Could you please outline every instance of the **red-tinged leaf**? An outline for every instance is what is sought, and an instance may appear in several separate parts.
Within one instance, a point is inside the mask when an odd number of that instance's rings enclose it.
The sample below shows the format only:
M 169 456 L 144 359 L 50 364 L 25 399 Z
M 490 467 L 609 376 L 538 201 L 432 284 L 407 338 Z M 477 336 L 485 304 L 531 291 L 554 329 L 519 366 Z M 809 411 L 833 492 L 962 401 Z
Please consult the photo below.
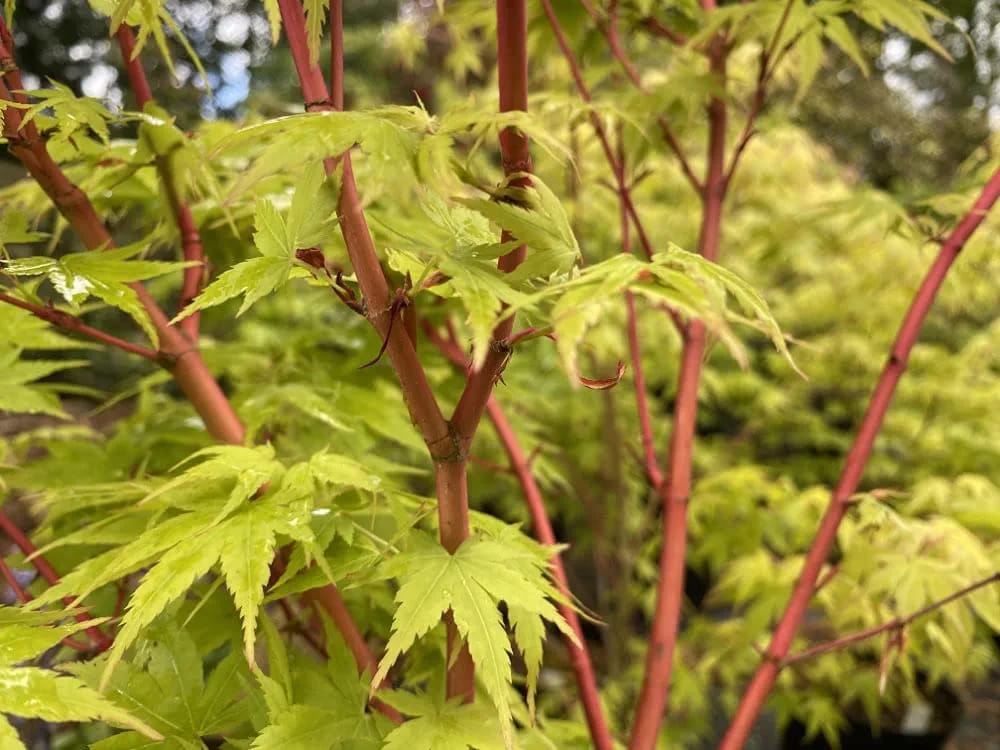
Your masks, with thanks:
M 590 389 L 597 390 L 606 390 L 615 386 L 621 381 L 626 369 L 624 363 L 619 360 L 615 374 L 612 378 L 598 379 L 592 379 L 578 376 L 579 382 L 584 386 Z

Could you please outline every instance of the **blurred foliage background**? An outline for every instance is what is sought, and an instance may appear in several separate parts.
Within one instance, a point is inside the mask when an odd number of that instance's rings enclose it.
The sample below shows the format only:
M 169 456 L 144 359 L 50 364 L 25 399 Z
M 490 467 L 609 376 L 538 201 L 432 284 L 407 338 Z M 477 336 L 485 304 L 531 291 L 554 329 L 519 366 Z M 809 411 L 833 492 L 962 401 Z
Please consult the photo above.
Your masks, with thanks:
M 865 77 L 840 54 L 831 51 L 812 92 L 791 115 L 820 142 L 831 146 L 839 159 L 877 187 L 916 192 L 946 187 L 959 165 L 1000 121 L 1000 5 L 992 0 L 931 0 L 930 4 L 953 20 L 934 23 L 935 36 L 954 59 L 946 60 L 919 43 L 898 34 L 884 35 L 858 22 L 851 24 L 865 54 L 873 63 L 873 75 Z M 176 77 L 162 64 L 145 64 L 160 103 L 184 122 L 185 116 L 234 117 L 250 111 L 297 108 L 296 83 L 288 54 L 270 54 L 269 32 L 262 4 L 243 0 L 180 0 L 166 5 L 205 63 L 213 93 L 193 97 L 191 83 L 199 87 L 196 72 L 178 48 Z M 446 32 L 423 23 L 433 3 L 426 0 L 352 0 L 349 7 L 351 31 L 346 52 L 347 92 L 357 99 L 410 104 L 415 93 L 428 97 L 439 66 L 450 50 Z M 106 22 L 85 3 L 62 0 L 21 0 L 16 8 L 15 23 L 19 60 L 30 87 L 48 76 L 72 86 L 77 91 L 122 107 L 126 98 L 117 45 L 108 39 Z M 573 15 L 575 3 L 562 0 L 556 7 Z M 416 70 L 405 64 L 419 54 L 425 65 Z

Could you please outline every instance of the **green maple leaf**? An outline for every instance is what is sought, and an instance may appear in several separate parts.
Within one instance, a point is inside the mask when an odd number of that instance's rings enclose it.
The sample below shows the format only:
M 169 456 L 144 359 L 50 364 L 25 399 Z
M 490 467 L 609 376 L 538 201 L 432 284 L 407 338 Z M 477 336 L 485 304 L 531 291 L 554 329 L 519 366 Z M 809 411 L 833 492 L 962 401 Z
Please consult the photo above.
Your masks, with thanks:
M 134 730 L 145 738 L 163 739 L 158 732 L 136 716 L 115 705 L 76 677 L 41 668 L 13 665 L 40 655 L 69 635 L 102 622 L 95 620 L 51 627 L 50 622 L 66 613 L 28 612 L 16 608 L 0 607 L 0 712 L 28 718 L 38 718 L 50 721 L 83 721 L 98 719 Z M 17 734 L 6 720 L 0 719 L 0 748 L 23 748 Z
M 66 416 L 62 409 L 58 397 L 45 387 L 32 385 L 33 382 L 53 373 L 69 368 L 85 365 L 86 361 L 66 360 L 60 361 L 38 360 L 23 361 L 18 359 L 19 352 L 14 348 L 6 352 L 0 349 L 0 411 L 8 411 L 16 413 L 41 413 L 56 416 Z
M 263 503 L 256 503 L 250 505 L 230 520 L 221 550 L 221 566 L 226 583 L 240 612 L 243 623 L 245 657 L 249 663 L 253 663 L 253 651 L 256 638 L 256 623 L 259 609 L 264 597 L 264 588 L 270 576 L 270 564 L 273 558 L 276 539 L 276 528 L 274 508 Z
M 155 346 L 158 342 L 158 335 L 135 290 L 128 285 L 178 271 L 189 266 L 191 262 L 175 262 L 136 260 L 130 259 L 144 249 L 144 244 L 138 243 L 130 246 L 107 250 L 72 253 L 57 259 L 40 256 L 3 260 L 2 272 L 14 276 L 47 276 L 54 287 L 75 312 L 81 303 L 90 297 L 95 297 L 107 304 L 121 310 L 134 319 Z
M 450 610 L 459 632 L 467 643 L 479 677 L 497 709 L 502 735 L 507 747 L 513 747 L 513 723 L 509 695 L 511 680 L 511 645 L 498 608 L 499 601 L 515 604 L 522 611 L 521 622 L 526 623 L 536 616 L 554 624 L 575 640 L 574 636 L 551 602 L 555 592 L 543 574 L 548 561 L 505 539 L 469 538 L 452 556 L 439 545 L 430 542 L 418 543 L 415 550 L 398 555 L 387 563 L 389 571 L 399 576 L 400 585 L 390 638 L 372 684 L 379 685 L 398 658 L 440 621 L 443 614 Z M 515 629 L 514 637 L 523 653 L 538 654 L 543 632 L 532 624 Z
M 457 699 L 440 704 L 425 697 L 399 691 L 381 691 L 379 697 L 402 713 L 414 717 L 397 727 L 386 736 L 383 750 L 466 750 L 471 747 L 480 750 L 503 750 L 504 746 L 496 715 L 480 704 L 463 705 Z
M 0 667 L 0 712 L 56 722 L 101 720 L 133 729 L 152 739 L 162 739 L 161 735 L 154 729 L 117 706 L 76 678 L 49 670 L 33 667 L 8 667 Z M 20 747 L 7 743 L 3 747 Z M 4 731 L 0 727 L 0 738 Z

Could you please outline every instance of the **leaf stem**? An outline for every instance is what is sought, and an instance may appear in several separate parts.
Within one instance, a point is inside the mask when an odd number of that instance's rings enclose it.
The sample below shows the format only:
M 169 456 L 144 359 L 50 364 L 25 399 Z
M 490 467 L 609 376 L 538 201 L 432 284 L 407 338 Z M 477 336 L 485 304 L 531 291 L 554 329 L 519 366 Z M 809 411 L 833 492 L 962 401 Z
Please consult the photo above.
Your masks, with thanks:
M 924 278 L 905 316 L 845 462 L 842 473 L 809 550 L 787 606 L 773 635 L 765 656 L 748 686 L 720 746 L 720 750 L 737 750 L 743 746 L 775 682 L 814 592 L 817 580 L 836 539 L 837 531 L 860 481 L 887 412 L 896 387 L 905 370 L 907 362 L 923 323 L 950 268 L 960 252 L 1000 196 L 1000 167 L 989 179 L 973 206 L 942 245 L 936 258 Z

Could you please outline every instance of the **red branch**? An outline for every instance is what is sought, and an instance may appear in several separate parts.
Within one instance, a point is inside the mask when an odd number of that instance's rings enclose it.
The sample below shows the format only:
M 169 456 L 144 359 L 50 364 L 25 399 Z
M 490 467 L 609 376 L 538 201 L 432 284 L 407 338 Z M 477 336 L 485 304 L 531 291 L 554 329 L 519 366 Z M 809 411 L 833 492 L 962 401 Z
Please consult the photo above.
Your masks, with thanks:
M 619 31 L 617 10 L 618 6 L 617 2 L 612 2 L 609 7 L 607 20 L 603 24 L 591 0 L 581 0 L 582 5 L 597 27 L 602 30 L 613 57 L 617 60 L 633 85 L 641 92 L 645 93 L 646 89 L 635 67 L 625 52 Z M 666 117 L 661 115 L 656 118 L 664 140 L 675 155 L 682 172 L 696 192 L 701 193 L 703 189 L 701 182 L 694 173 L 684 152 Z
M 818 644 L 795 654 L 789 655 L 781 661 L 783 667 L 807 660 L 828 652 L 842 649 L 849 645 L 869 639 L 886 632 L 897 632 L 902 630 L 913 622 L 979 589 L 1000 581 L 1000 571 L 975 582 L 941 599 L 931 603 L 905 616 L 895 618 L 885 623 L 827 642 Z
M 679 46 L 686 44 L 687 38 L 682 34 L 672 29 L 659 20 L 653 17 L 646 17 L 640 20 L 642 27 L 653 34 L 667 39 Z
M 637 705 L 629 750 L 652 750 L 656 745 L 659 730 L 667 704 L 682 607 L 687 536 L 687 507 L 691 490 L 692 458 L 696 424 L 698 388 L 706 340 L 706 329 L 703 321 L 695 319 L 689 324 L 685 338 L 674 410 L 673 426 L 665 482 L 659 486 L 663 507 L 663 525 L 657 601 L 648 647 L 643 685 Z M 717 257 L 720 238 L 722 209 L 725 196 L 724 167 L 727 112 L 724 100 L 714 96 L 709 105 L 708 169 L 706 174 L 699 248 L 704 257 L 714 261 Z M 710 69 L 724 87 L 726 72 L 726 47 L 722 38 L 716 38 L 709 51 Z
M 629 290 L 625 294 L 627 317 L 627 328 L 641 438 L 647 475 L 654 489 L 659 490 L 663 480 L 662 472 L 657 459 L 651 418 L 646 389 L 634 296 Z M 631 236 L 628 215 L 623 201 L 619 199 L 620 227 L 623 253 L 632 253 Z M 625 158 L 624 145 L 619 134 L 619 163 L 621 170 L 625 169 Z M 682 325 L 678 330 L 684 330 Z
M 338 212 L 341 228 L 352 264 L 367 305 L 369 320 L 383 338 L 388 340 L 386 351 L 397 373 L 407 406 L 412 418 L 436 461 L 454 461 L 457 447 L 453 434 L 438 405 L 412 343 L 403 327 L 395 327 L 387 337 L 390 321 L 389 314 L 392 298 L 364 215 L 349 156 L 343 158 L 344 170 Z M 307 109 L 311 111 L 334 111 L 322 72 L 318 67 L 310 63 L 303 8 L 297 0 L 279 0 L 279 6 Z M 327 162 L 328 170 L 333 170 L 333 162 Z
M 743 129 L 734 147 L 725 179 L 727 184 L 731 180 L 741 158 L 755 131 L 754 127 L 762 109 L 766 96 L 767 86 L 780 57 L 776 58 L 775 53 L 785 26 L 789 18 L 793 0 L 788 0 L 770 42 L 761 52 L 756 85 Z
M 26 556 L 32 556 L 31 563 L 51 587 L 60 582 L 60 578 L 50 563 L 41 555 L 34 554 L 38 551 L 35 546 L 6 513 L 0 510 L 0 528 Z M 102 652 L 111 647 L 111 640 L 99 629 L 95 626 L 89 626 L 85 631 L 96 648 Z M 91 619 L 86 612 L 77 612 L 75 618 L 80 622 L 85 622 Z M 68 607 L 73 605 L 73 597 L 64 597 L 63 601 Z M 25 596 L 26 592 L 22 592 L 18 597 Z M 12 584 L 12 588 L 17 584 L 15 579 Z M 13 578 L 8 578 L 9 584 Z
M 204 364 L 199 353 L 180 332 L 173 328 L 163 312 L 141 284 L 133 284 L 134 288 L 160 335 L 161 350 L 158 354 L 159 361 L 166 365 L 211 434 L 221 442 L 240 445 L 245 441 L 245 429 L 226 397 Z M 91 204 L 79 188 L 72 184 L 49 155 L 33 123 L 26 127 L 24 135 L 20 133 L 21 117 L 14 109 L 7 109 L 6 123 L 11 152 L 18 157 L 77 233 L 87 248 L 94 250 L 113 247 L 113 240 Z M 357 627 L 343 609 L 331 606 L 328 611 L 348 643 L 357 643 Z M 4 41 L 10 34 L 0 19 L 0 59 L 14 60 Z M 20 78 L 16 68 L 6 71 L 15 87 L 21 88 Z M 0 99 L 10 96 L 0 76 Z M 370 655 L 362 660 L 366 666 L 371 660 Z M 301 42 L 305 42 L 303 25 Z M 294 3 L 297 8 L 301 17 L 301 7 Z M 340 597 L 334 588 L 333 595 Z
M 605 127 L 599 115 L 591 109 L 589 116 L 594 129 L 616 181 L 617 193 L 635 227 L 646 258 L 651 259 L 655 251 L 651 241 L 637 212 L 622 164 L 613 150 Z M 549 0 L 541 0 L 549 25 L 568 64 L 574 81 L 581 99 L 589 105 L 592 101 L 592 96 L 583 78 L 579 63 L 570 47 L 566 36 Z M 684 331 L 683 322 L 674 310 L 667 308 L 667 313 L 679 332 L 683 335 Z
M 386 344 L 386 351 L 397 375 L 410 416 L 425 442 L 435 465 L 440 540 L 443 546 L 453 553 L 469 535 L 468 497 L 465 452 L 454 428 L 444 417 L 405 326 L 391 326 L 392 299 L 363 210 L 353 173 L 350 156 L 348 152 L 342 156 L 343 172 L 338 209 L 338 218 L 351 262 L 366 302 L 368 319 Z M 320 68 L 310 63 L 303 8 L 297 0 L 279 0 L 280 11 L 307 109 L 313 111 L 329 111 L 335 109 Z M 450 695 L 471 696 L 474 692 L 473 664 L 467 649 L 462 649 L 449 670 Z M 337 167 L 332 159 L 325 162 L 328 173 Z M 342 44 L 334 43 L 332 49 L 342 49 Z M 342 24 L 333 24 L 334 29 L 342 28 Z
M 245 432 L 242 424 L 196 349 L 181 332 L 171 326 L 166 315 L 142 284 L 136 283 L 128 285 L 134 290 L 158 333 L 160 341 L 160 361 L 170 372 L 213 436 L 224 442 L 242 444 Z M 5 114 L 5 134 L 8 139 L 9 150 L 22 164 L 71 226 L 88 250 L 110 249 L 116 245 L 106 227 L 86 195 L 70 181 L 59 166 L 51 157 L 33 121 L 22 129 L 21 115 L 15 108 L 8 108 Z M 0 58 L 10 61 L 6 74 L 15 88 L 21 85 L 11 52 L 0 37 Z M 0 98 L 10 99 L 10 92 L 0 77 Z M 10 35 L 1 19 L 3 38 Z
M 515 433 L 496 397 L 491 394 L 487 400 L 486 410 L 508 458 L 510 469 L 518 479 L 531 516 L 536 538 L 544 545 L 555 546 L 557 542 L 546 510 L 541 492 L 531 470 L 530 458 L 526 456 Z M 593 744 L 598 750 L 613 750 L 614 744 L 602 708 L 595 674 L 577 613 L 570 604 L 559 602 L 558 609 L 577 637 L 579 645 L 566 637 L 566 643 Z M 427 324 L 423 329 L 445 357 L 468 374 L 470 369 L 466 357 L 455 339 L 446 339 Z M 567 602 L 573 599 L 560 555 L 555 554 L 551 561 L 553 579 L 559 592 Z
M 354 657 L 360 674 L 373 675 L 377 669 L 377 662 L 355 623 L 337 587 L 328 585 L 306 592 L 303 596 L 304 600 L 326 611 L 337 628 Z M 396 709 L 375 698 L 371 700 L 371 705 L 396 724 L 402 723 L 402 717 Z
M 78 318 L 55 308 L 36 305 L 4 293 L 0 293 L 0 301 L 22 309 L 62 329 L 80 334 L 114 347 L 156 362 L 159 358 L 159 354 L 152 349 L 131 343 L 87 325 Z
M 343 34 L 343 0 L 331 0 L 329 12 L 330 39 L 331 45 L 330 71 L 331 85 L 331 103 L 336 110 L 344 110 L 344 57 Z
M 566 637 L 567 646 L 581 701 L 594 747 L 600 750 L 613 750 L 614 743 L 604 716 L 595 674 L 578 615 L 570 604 L 558 603 L 558 609 L 578 639 L 579 646 Z M 529 463 L 507 418 L 495 397 L 491 396 L 487 403 L 487 411 L 507 455 L 511 466 L 520 484 L 531 516 L 536 538 L 544 545 L 552 547 L 558 543 L 555 537 L 540 490 L 531 471 Z M 558 590 L 567 600 L 571 600 L 571 593 L 561 557 L 557 554 L 551 558 L 552 576 Z
M 625 293 L 628 320 L 627 320 L 629 344 L 640 429 L 647 475 L 654 489 L 659 490 L 663 482 L 663 477 L 656 455 L 655 444 L 645 382 L 634 297 L 630 291 Z
M 499 94 L 501 112 L 526 111 L 528 95 L 527 50 L 527 14 L 525 0 L 498 0 L 496 5 Z M 507 342 L 513 330 L 514 316 L 508 316 L 494 330 L 491 344 L 482 367 L 471 374 L 455 408 L 452 423 L 459 434 L 467 451 L 482 417 L 486 403 L 509 358 L 511 350 Z M 516 127 L 507 127 L 500 134 L 500 147 L 504 172 L 513 187 L 523 188 L 530 186 L 530 177 L 511 177 L 532 172 L 532 164 L 528 138 Z M 527 249 L 523 244 L 498 259 L 498 269 L 510 273 L 525 260 Z M 508 242 L 514 239 L 509 233 L 503 232 L 501 242 Z
M 1000 195 L 1000 168 L 990 178 L 973 206 L 942 245 L 936 259 L 925 276 L 905 316 L 848 455 L 839 481 L 832 495 L 787 606 L 775 631 L 765 657 L 747 688 L 719 749 L 734 750 L 742 748 L 772 688 L 812 597 L 818 577 L 835 542 L 837 531 L 860 481 L 897 385 L 902 375 L 922 325 L 951 266 L 969 238 L 981 223 Z
M 24 604 L 30 602 L 32 598 L 30 594 L 26 592 L 2 556 L 0 556 L 0 572 L 20 603 Z M 83 648 L 88 649 L 85 645 Z
M 182 310 L 198 295 L 205 274 L 204 253 L 199 232 L 190 209 L 177 193 L 172 170 L 168 161 L 163 156 L 157 156 L 155 162 L 178 228 L 184 260 L 198 263 L 184 269 L 178 309 Z M 118 29 L 116 34 L 125 64 L 129 81 L 139 109 L 144 109 L 146 104 L 153 101 L 152 92 L 140 61 L 135 52 L 135 39 L 131 28 L 123 23 Z M 193 343 L 198 341 L 200 312 L 195 312 L 179 323 Z
M 23 604 L 30 602 L 34 598 L 20 584 L 13 572 L 1 555 L 0 557 L 0 573 L 14 593 L 18 600 Z M 92 651 L 91 647 L 84 643 L 81 643 L 70 637 L 66 637 L 61 641 L 64 645 L 82 653 L 86 653 Z
M 613 150 L 605 127 L 599 115 L 591 109 L 589 116 L 593 127 L 617 182 L 618 190 L 635 227 L 647 258 L 651 258 L 655 251 L 635 208 L 630 189 L 622 177 L 623 173 Z M 550 0 L 541 0 L 542 7 L 559 46 L 570 67 L 570 71 L 581 99 L 588 104 L 592 104 L 592 96 L 583 78 L 579 63 L 569 44 L 563 29 L 552 7 Z

